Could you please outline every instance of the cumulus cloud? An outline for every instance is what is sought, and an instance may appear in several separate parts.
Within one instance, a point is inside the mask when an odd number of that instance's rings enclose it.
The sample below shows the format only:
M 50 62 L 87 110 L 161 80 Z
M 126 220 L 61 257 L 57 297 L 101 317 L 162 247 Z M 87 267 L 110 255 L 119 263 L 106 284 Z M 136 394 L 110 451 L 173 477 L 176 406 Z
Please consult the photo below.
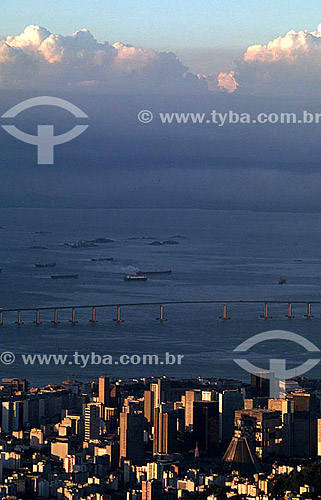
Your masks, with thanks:
M 236 72 L 232 71 L 229 73 L 221 72 L 218 76 L 218 86 L 219 90 L 224 90 L 228 92 L 228 93 L 232 93 L 237 89 L 238 85 L 238 84 L 235 78 L 235 73 Z
M 109 91 L 124 91 L 128 90 L 137 92 L 149 90 L 153 92 L 164 90 L 205 89 L 201 81 L 189 74 L 187 69 L 173 53 L 158 52 L 153 50 L 130 46 L 119 42 L 112 44 L 107 42 L 99 43 L 89 31 L 85 29 L 80 30 L 69 36 L 51 33 L 45 28 L 32 25 L 26 28 L 23 33 L 16 36 L 9 36 L 0 42 L 0 87 L 59 89 L 86 87 Z
M 321 23 L 316 31 L 310 32 L 306 30 L 296 31 L 292 30 L 282 36 L 276 38 L 265 45 L 253 45 L 248 47 L 242 59 L 237 61 L 236 69 L 228 74 L 222 72 L 219 76 L 219 89 L 231 92 L 237 91 L 241 93 L 261 95 L 287 96 L 291 95 L 304 97 L 316 95 L 321 96 L 321 84 L 320 80 L 321 62 Z
M 292 30 L 264 45 L 255 45 L 249 46 L 241 59 L 236 62 L 234 70 L 221 72 L 217 75 L 192 74 L 173 52 L 160 52 L 151 49 L 132 46 L 121 42 L 112 43 L 98 42 L 90 31 L 83 29 L 68 36 L 52 33 L 48 29 L 32 25 L 27 27 L 21 34 L 8 37 L 0 41 L 0 88 L 36 89 L 43 91 L 51 91 L 84 89 L 88 92 L 102 93 L 107 92 L 155 93 L 164 92 L 182 93 L 205 92 L 210 91 L 269 97 L 284 97 L 321 98 L 321 23 L 316 30 L 311 32 L 304 30 L 296 31 Z

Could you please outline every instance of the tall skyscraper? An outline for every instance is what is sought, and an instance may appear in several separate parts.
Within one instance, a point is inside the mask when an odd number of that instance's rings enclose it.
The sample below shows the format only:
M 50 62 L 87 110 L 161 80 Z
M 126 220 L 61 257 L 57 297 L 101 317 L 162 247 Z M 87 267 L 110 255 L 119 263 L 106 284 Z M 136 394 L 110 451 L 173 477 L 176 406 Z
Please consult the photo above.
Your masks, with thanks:
M 13 421 L 12 426 L 13 430 L 22 430 L 24 427 L 24 401 L 14 401 L 13 404 Z
M 150 386 L 150 391 L 153 393 L 154 405 L 155 408 L 159 406 L 158 400 L 159 402 L 158 391 L 158 383 L 151 383 Z
M 147 421 L 151 424 L 153 424 L 154 416 L 154 398 L 155 394 L 154 392 L 150 390 L 146 390 L 145 392 L 144 390 L 144 415 Z
M 264 397 L 269 397 L 270 395 L 270 379 L 265 376 L 265 377 L 262 375 L 270 375 L 271 372 L 265 372 L 261 372 L 252 373 L 251 376 L 251 397 L 253 398 Z
M 185 392 L 185 429 L 189 431 L 193 430 L 193 405 L 195 401 L 201 401 L 202 399 L 202 392 L 199 390 L 189 390 Z
M 282 439 L 281 454 L 288 457 L 293 457 L 294 429 L 294 408 L 293 401 L 286 399 L 276 398 L 278 399 L 268 399 L 268 409 L 281 412 L 282 416 Z
M 160 481 L 154 479 L 146 481 L 142 481 L 142 500 L 161 500 L 162 496 L 162 485 L 161 481 Z
M 113 407 L 104 407 L 103 410 L 104 421 L 105 421 L 107 426 L 107 430 L 110 431 L 114 430 L 117 426 L 117 423 L 118 409 Z
M 317 453 L 318 457 L 321 457 L 321 418 L 319 418 L 317 424 Z
M 155 409 L 154 424 L 153 449 L 153 454 L 170 454 L 176 450 L 177 440 L 177 422 L 178 412 L 171 410 L 166 410 L 164 405 L 159 406 L 161 407 Z
M 1 431 L 4 433 L 8 433 L 12 431 L 13 427 L 13 422 L 14 418 L 13 413 L 13 402 L 11 401 L 5 401 L 3 402 L 2 403 L 2 416 Z
M 120 407 L 120 399 L 121 401 L 119 386 L 116 382 L 115 384 L 110 387 L 110 406 L 115 407 Z
M 105 406 L 109 406 L 110 404 L 110 395 L 109 378 L 105 376 L 100 376 L 99 379 L 99 402 L 103 404 Z
M 171 386 L 170 380 L 166 378 L 160 378 L 157 383 L 158 387 L 157 392 L 157 404 L 154 406 L 158 406 L 157 407 L 161 405 L 161 403 L 166 403 L 168 400 L 170 396 Z
M 194 440 L 198 445 L 200 453 L 213 454 L 217 451 L 219 442 L 219 405 L 218 401 L 197 401 L 193 403 L 194 418 L 193 419 L 193 428 Z
M 303 458 L 315 457 L 317 453 L 317 404 L 315 395 L 304 391 L 303 389 L 286 395 L 286 399 L 293 401 L 294 415 L 293 442 L 293 456 Z
M 165 403 L 169 399 L 171 390 L 171 383 L 169 379 L 165 378 L 162 378 L 158 379 L 157 383 L 151 383 L 150 386 L 150 391 L 153 392 L 154 396 L 154 407 L 157 408 L 162 404 L 160 403 Z
M 235 411 L 243 408 L 244 396 L 243 392 L 239 390 L 226 390 L 219 394 L 219 438 L 220 442 L 229 441 L 231 440 L 234 434 L 234 419 Z
M 120 464 L 122 464 L 125 459 L 132 461 L 134 465 L 141 465 L 144 459 L 145 452 L 144 447 L 144 418 L 142 414 L 120 413 Z
M 85 409 L 85 440 L 87 441 L 95 439 L 99 439 L 100 435 L 100 427 L 101 403 L 89 403 Z

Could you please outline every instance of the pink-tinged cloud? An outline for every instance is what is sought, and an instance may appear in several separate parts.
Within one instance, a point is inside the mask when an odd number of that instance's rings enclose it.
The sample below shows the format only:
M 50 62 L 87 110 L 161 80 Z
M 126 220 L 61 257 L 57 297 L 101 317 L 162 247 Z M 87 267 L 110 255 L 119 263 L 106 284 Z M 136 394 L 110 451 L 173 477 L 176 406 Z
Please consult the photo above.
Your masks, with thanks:
M 9 36 L 0 42 L 0 87 L 35 88 L 62 90 L 75 88 L 88 87 L 102 91 L 130 91 L 137 92 L 149 90 L 153 92 L 171 90 L 175 91 L 186 90 L 204 90 L 202 82 L 188 74 L 187 69 L 173 53 L 158 52 L 153 50 L 135 47 L 118 42 L 112 45 L 107 42 L 99 43 L 87 29 L 80 30 L 69 36 L 51 33 L 45 28 L 32 25 L 27 27 L 22 33 L 16 36 Z
M 232 71 L 229 73 L 221 72 L 218 76 L 218 86 L 219 90 L 224 90 L 229 93 L 234 93 L 238 86 L 238 84 L 235 78 L 235 73 L 236 72 Z
M 218 80 L 219 88 L 229 92 L 239 92 L 243 94 L 280 97 L 289 96 L 312 97 L 317 92 L 321 97 L 321 83 L 320 79 L 321 63 L 321 24 L 313 33 L 305 30 L 296 31 L 292 30 L 282 36 L 276 38 L 265 45 L 253 45 L 248 47 L 242 59 L 238 60 L 234 71 L 230 73 L 220 73 Z

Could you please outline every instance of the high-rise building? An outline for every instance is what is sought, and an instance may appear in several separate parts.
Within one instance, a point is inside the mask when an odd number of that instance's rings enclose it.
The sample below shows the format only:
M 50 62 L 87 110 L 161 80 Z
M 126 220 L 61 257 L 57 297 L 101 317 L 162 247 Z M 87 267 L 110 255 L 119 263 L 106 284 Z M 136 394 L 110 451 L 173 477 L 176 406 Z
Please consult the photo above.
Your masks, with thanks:
M 268 406 L 268 402 L 269 398 L 267 397 L 255 397 L 253 398 L 245 398 L 244 401 L 244 409 L 248 410 L 256 408 L 265 408 Z
M 110 395 L 109 378 L 105 376 L 100 376 L 99 379 L 99 388 L 98 386 L 99 402 L 101 403 L 105 406 L 109 406 L 110 402 Z
M 158 391 L 158 383 L 151 383 L 150 386 L 150 391 L 153 393 L 154 405 L 155 408 L 159 406 L 158 400 L 159 402 Z
M 104 422 L 105 420 L 107 426 L 107 430 L 110 431 L 115 430 L 116 426 L 117 428 L 117 423 L 118 409 L 113 407 L 105 407 L 103 408 Z
M 192 431 L 193 427 L 193 405 L 195 401 L 201 401 L 202 399 L 202 392 L 199 390 L 187 390 L 185 393 L 185 429 L 189 431 Z
M 34 428 L 35 429 L 31 429 L 30 434 L 30 444 L 31 448 L 40 449 L 41 449 L 44 443 L 44 433 L 42 429 L 38 429 Z
M 150 391 L 153 392 L 154 396 L 154 408 L 158 408 L 161 404 L 162 403 L 166 403 L 168 400 L 170 396 L 171 389 L 171 385 L 170 380 L 165 377 L 158 379 L 157 383 L 151 383 L 150 386 Z
M 193 404 L 193 428 L 194 440 L 198 445 L 200 453 L 213 454 L 217 451 L 219 442 L 219 401 L 195 401 Z
M 24 427 L 24 401 L 14 401 L 13 404 L 13 416 L 12 429 L 18 431 L 18 430 L 22 430 Z
M 229 441 L 231 440 L 234 434 L 234 419 L 235 411 L 243 408 L 244 397 L 244 393 L 239 390 L 226 390 L 219 394 L 219 438 L 220 442 Z
M 176 451 L 177 439 L 177 424 L 178 412 L 176 411 L 166 409 L 164 403 L 160 407 L 155 409 L 154 420 L 153 452 L 155 456 L 155 454 L 169 454 Z
M 272 373 L 267 371 L 259 371 L 261 372 L 251 373 L 251 398 L 266 397 L 270 397 L 271 381 Z
M 2 402 L 2 416 L 1 431 L 4 433 L 8 433 L 12 431 L 13 429 L 13 402 L 11 401 L 6 401 Z
M 75 455 L 66 455 L 63 459 L 63 467 L 66 473 L 72 473 L 73 471 L 73 469 L 76 463 L 76 459 Z
M 2 378 L 2 385 L 10 389 L 11 393 L 15 394 L 19 392 L 27 392 L 29 385 L 28 381 L 25 379 L 6 378 Z
M 171 384 L 169 379 L 165 378 L 159 378 L 158 381 L 157 386 L 158 384 L 157 396 L 158 400 L 157 401 L 157 405 L 154 406 L 160 406 L 162 402 L 163 403 L 166 403 L 168 400 L 170 396 L 171 388 Z
M 315 395 L 304 391 L 305 390 L 299 390 L 286 395 L 286 399 L 287 399 L 293 402 L 294 419 L 293 438 L 293 456 L 300 458 L 306 458 L 315 457 L 317 453 L 317 403 Z
M 139 465 L 143 462 L 145 453 L 144 446 L 144 418 L 142 414 L 128 413 L 121 412 L 120 415 L 120 464 L 122 464 L 125 459 L 131 460 L 134 465 Z
M 317 453 L 318 457 L 321 457 L 321 418 L 319 418 L 317 424 L 318 433 L 317 438 L 317 444 L 318 442 L 317 449 Z
M 62 438 L 56 441 L 52 442 L 51 443 L 51 449 L 50 454 L 54 457 L 56 457 L 60 459 L 64 459 L 66 456 L 71 454 L 71 446 L 70 441 L 67 440 L 69 439 L 62 439 Z
M 277 399 L 268 399 L 268 409 L 281 412 L 282 416 L 282 439 L 281 454 L 288 457 L 293 457 L 294 421 L 294 414 L 293 401 L 279 398 Z
M 145 392 L 144 390 L 144 415 L 147 421 L 151 424 L 153 424 L 154 412 L 154 398 L 155 394 L 154 392 L 150 390 L 146 390 Z
M 160 481 L 154 479 L 146 481 L 142 481 L 142 500 L 161 500 L 162 496 L 162 485 L 161 481 Z
M 118 384 L 114 384 L 111 388 L 110 391 L 111 405 L 117 407 L 115 406 L 119 407 L 120 403 L 120 391 L 119 386 Z
M 100 435 L 100 425 L 101 407 L 101 403 L 89 403 L 85 409 L 85 440 L 87 441 L 97 439 L 99 439 Z
M 208 390 L 204 391 L 203 389 L 201 400 L 206 401 L 212 401 L 216 399 L 215 396 L 215 391 L 211 390 Z
M 113 441 L 114 442 L 109 442 L 105 447 L 107 455 L 109 456 L 109 460 L 111 467 L 113 470 L 117 468 L 119 464 L 119 442 Z
M 251 444 L 257 456 L 261 459 L 263 459 L 280 454 L 282 449 L 282 415 L 280 411 L 276 411 L 265 409 L 256 409 L 249 410 L 237 410 L 235 413 L 235 437 L 246 437 Z
M 147 464 L 147 480 L 156 479 L 161 480 L 164 468 L 165 467 L 161 464 L 157 462 L 150 462 L 148 463 Z

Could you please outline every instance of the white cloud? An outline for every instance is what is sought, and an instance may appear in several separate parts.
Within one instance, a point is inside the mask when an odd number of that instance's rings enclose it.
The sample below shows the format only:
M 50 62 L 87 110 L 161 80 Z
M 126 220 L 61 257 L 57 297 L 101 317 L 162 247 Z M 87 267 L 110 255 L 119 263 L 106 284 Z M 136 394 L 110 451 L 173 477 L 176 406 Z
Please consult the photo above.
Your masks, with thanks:
M 50 32 L 46 29 L 35 25 L 31 25 L 25 28 L 24 32 L 17 36 L 8 36 L 5 41 L 9 45 L 16 48 L 20 48 L 26 52 L 34 51 L 37 50 L 44 41 L 44 40 L 50 36 Z
M 276 38 L 265 45 L 251 45 L 246 51 L 242 59 L 237 61 L 237 68 L 229 74 L 221 73 L 219 77 L 219 87 L 229 92 L 236 90 L 241 93 L 258 95 L 285 96 L 310 96 L 317 95 L 321 98 L 321 84 L 320 80 L 321 62 L 321 24 L 315 32 L 309 32 L 305 30 L 296 31 L 292 30 L 282 36 Z M 233 90 L 231 84 L 232 79 L 236 80 Z
M 5 87 L 56 89 L 63 89 L 84 87 L 98 88 L 99 90 L 114 91 L 130 90 L 136 92 L 149 90 L 154 92 L 160 90 L 203 89 L 201 82 L 196 78 L 186 77 L 187 69 L 173 53 L 162 53 L 152 50 L 135 47 L 118 42 L 112 45 L 107 42 L 99 43 L 89 31 L 85 29 L 76 32 L 70 36 L 50 33 L 46 28 L 30 25 L 20 35 L 8 37 L 0 42 L 0 86 Z

